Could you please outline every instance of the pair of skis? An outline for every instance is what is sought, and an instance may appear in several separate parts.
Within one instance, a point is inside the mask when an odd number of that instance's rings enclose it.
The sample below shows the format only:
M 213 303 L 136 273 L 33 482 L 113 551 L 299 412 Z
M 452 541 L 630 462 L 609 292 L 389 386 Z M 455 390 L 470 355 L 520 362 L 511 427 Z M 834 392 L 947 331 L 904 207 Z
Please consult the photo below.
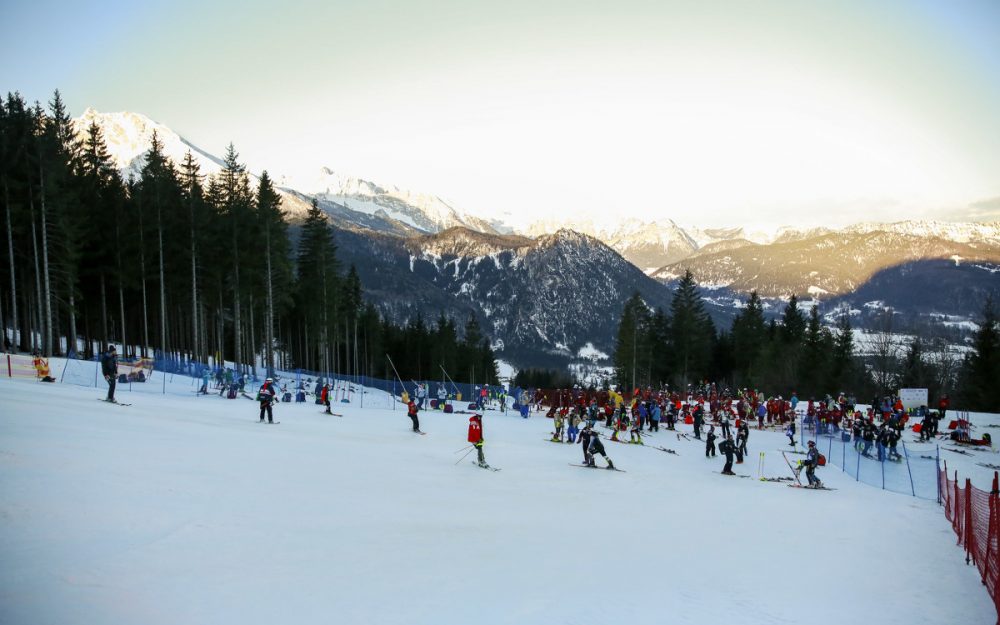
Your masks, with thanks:
M 98 401 L 107 402 L 105 403 L 110 403 L 121 406 L 130 406 L 133 404 L 129 403 L 125 403 L 119 402 L 116 400 L 109 400 L 105 398 L 97 398 Z
M 598 467 L 595 465 L 569 463 L 569 466 L 573 466 L 578 467 L 594 469 L 610 470 L 620 472 L 627 472 L 612 466 L 602 467 Z

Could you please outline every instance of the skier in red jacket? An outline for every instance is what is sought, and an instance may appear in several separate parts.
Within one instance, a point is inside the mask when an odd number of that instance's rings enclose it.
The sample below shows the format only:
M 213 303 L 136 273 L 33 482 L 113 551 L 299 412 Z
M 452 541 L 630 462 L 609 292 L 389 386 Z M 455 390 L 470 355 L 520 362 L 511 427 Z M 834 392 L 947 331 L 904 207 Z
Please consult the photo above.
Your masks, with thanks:
M 468 442 L 472 444 L 477 450 L 479 467 L 487 467 L 484 455 L 483 448 L 484 440 L 482 426 L 482 415 L 478 414 L 474 414 L 469 418 L 468 438 Z
M 332 414 L 331 409 L 331 405 L 329 384 L 325 384 L 322 389 L 321 394 L 321 401 L 325 406 L 325 414 Z
M 419 428 L 419 422 L 418 415 L 419 407 L 412 398 L 408 403 L 408 416 L 411 420 L 413 426 L 412 431 L 415 433 L 422 434 L 422 432 Z

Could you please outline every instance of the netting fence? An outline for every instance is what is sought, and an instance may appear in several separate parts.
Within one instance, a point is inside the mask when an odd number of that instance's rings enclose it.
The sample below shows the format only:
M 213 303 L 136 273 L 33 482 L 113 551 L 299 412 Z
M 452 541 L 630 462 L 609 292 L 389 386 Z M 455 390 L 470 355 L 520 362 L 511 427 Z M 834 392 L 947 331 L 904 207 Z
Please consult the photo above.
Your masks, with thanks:
M 505 407 L 517 410 L 523 389 L 514 389 L 509 393 L 501 386 L 468 384 L 449 380 L 403 380 L 294 369 L 273 371 L 280 401 L 320 403 L 320 390 L 328 384 L 331 404 L 349 404 L 361 407 L 392 407 L 402 399 L 418 398 L 418 387 L 423 384 L 424 409 L 444 408 L 446 404 L 456 412 L 488 407 L 501 408 L 501 397 Z M 185 396 L 198 395 L 216 395 L 231 399 L 255 397 L 257 390 L 267 376 L 264 367 L 244 366 L 241 374 L 231 364 L 225 366 L 155 352 L 154 358 L 130 360 L 119 359 L 117 392 L 147 392 Z M 61 371 L 54 372 L 59 382 L 103 389 L 107 384 L 102 373 L 99 357 L 89 360 L 68 359 Z M 34 377 L 35 371 L 29 358 L 12 368 Z M 533 397 L 534 389 L 530 389 L 528 397 Z
M 998 625 L 1000 625 L 1000 499 L 998 495 L 1000 478 L 995 471 L 991 491 L 987 492 L 974 487 L 968 478 L 961 487 L 956 470 L 953 480 L 948 478 L 947 463 L 938 474 L 941 493 L 941 499 L 946 518 L 950 521 L 958 539 L 958 545 L 963 547 L 966 553 L 966 562 L 976 565 L 983 583 L 986 587 L 998 610 Z
M 881 489 L 929 500 L 939 501 L 938 463 L 940 452 L 936 445 L 908 445 L 901 439 L 896 448 L 886 447 L 873 442 L 854 440 L 850 432 L 830 423 L 819 423 L 807 417 L 800 428 L 801 442 L 804 448 L 808 440 L 815 440 L 819 452 L 825 455 L 828 465 L 836 466 L 856 480 Z

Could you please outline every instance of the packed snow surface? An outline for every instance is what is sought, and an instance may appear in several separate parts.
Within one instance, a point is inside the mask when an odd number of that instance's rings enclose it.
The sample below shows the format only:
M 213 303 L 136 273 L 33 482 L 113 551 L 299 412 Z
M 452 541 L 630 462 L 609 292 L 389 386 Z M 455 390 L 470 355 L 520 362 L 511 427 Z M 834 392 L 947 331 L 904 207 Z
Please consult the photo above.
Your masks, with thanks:
M 164 396 L 156 373 L 148 384 L 117 393 L 127 408 L 96 401 L 105 389 L 0 380 L 4 403 L 0 425 L 0 624 L 22 624 L 370 624 L 699 624 L 852 623 L 867 617 L 881 624 L 993 624 L 997 613 L 936 504 L 860 485 L 832 466 L 819 471 L 833 491 L 806 491 L 775 483 L 721 476 L 722 459 L 705 459 L 703 445 L 662 431 L 646 441 L 677 450 L 680 455 L 606 441 L 609 455 L 625 473 L 568 466 L 583 459 L 578 446 L 547 442 L 552 422 L 535 413 L 529 419 L 487 410 L 484 421 L 487 460 L 502 472 L 484 471 L 464 458 L 468 415 L 425 412 L 419 417 L 426 437 L 413 434 L 403 408 L 375 390 L 333 408 L 345 416 L 325 416 L 314 403 L 277 405 L 278 426 L 259 425 L 255 401 L 196 395 L 190 382 L 176 377 Z M 783 435 L 750 431 L 751 459 L 736 472 L 756 477 L 758 453 L 765 452 L 765 475 L 789 475 L 779 450 Z

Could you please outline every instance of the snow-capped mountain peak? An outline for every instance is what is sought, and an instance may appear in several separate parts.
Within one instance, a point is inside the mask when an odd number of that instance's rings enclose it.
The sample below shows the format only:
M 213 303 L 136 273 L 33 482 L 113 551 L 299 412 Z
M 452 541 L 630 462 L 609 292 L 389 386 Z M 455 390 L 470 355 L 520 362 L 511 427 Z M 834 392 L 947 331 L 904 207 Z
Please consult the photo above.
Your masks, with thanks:
M 81 116 L 73 120 L 74 127 L 79 137 L 83 140 L 91 123 L 95 123 L 100 127 L 110 155 L 116 167 L 125 180 L 131 175 L 138 176 L 145 162 L 145 156 L 148 151 L 154 131 L 162 144 L 165 155 L 178 164 L 183 160 L 186 153 L 190 151 L 200 163 L 202 174 L 210 174 L 218 172 L 221 168 L 221 161 L 196 147 L 168 127 L 155 121 L 144 115 L 126 111 L 120 112 L 102 113 L 92 108 L 87 108 Z
M 307 175 L 287 175 L 279 178 L 279 186 L 299 191 L 306 194 L 342 205 L 356 212 L 372 215 L 380 212 L 415 229 L 427 232 L 436 232 L 457 226 L 462 226 L 489 233 L 498 232 L 491 223 L 457 209 L 449 202 L 433 194 L 409 191 L 393 185 L 385 185 L 335 171 L 327 167 L 321 167 L 314 173 Z

